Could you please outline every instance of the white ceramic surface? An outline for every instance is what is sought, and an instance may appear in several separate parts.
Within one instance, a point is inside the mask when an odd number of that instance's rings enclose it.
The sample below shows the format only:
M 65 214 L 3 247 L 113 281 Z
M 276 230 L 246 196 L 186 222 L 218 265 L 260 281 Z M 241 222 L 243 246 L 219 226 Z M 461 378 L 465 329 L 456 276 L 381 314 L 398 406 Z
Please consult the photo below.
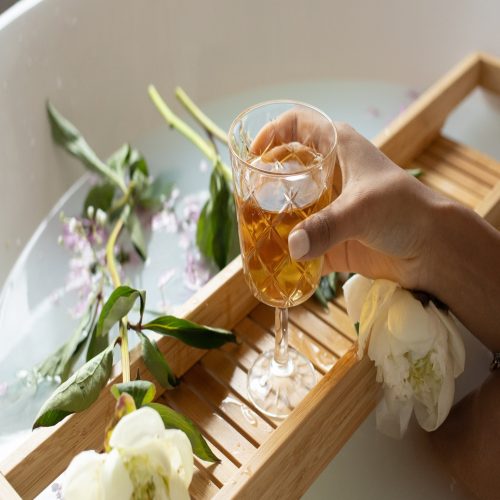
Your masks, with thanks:
M 151 81 L 167 96 L 179 83 L 226 126 L 231 116 L 245 105 L 267 97 L 300 97 L 326 109 L 332 116 L 353 122 L 368 136 L 374 135 L 405 102 L 404 88 L 424 88 L 466 54 L 477 49 L 500 54 L 499 5 L 497 1 L 355 1 L 252 1 L 216 0 L 209 2 L 169 0 L 22 0 L 0 17 L 0 150 L 2 154 L 0 193 L 0 284 L 41 221 L 82 172 L 78 165 L 53 146 L 43 105 L 49 97 L 74 120 L 103 157 L 127 140 L 141 144 L 158 170 L 162 165 L 163 151 L 167 151 L 182 182 L 189 183 L 182 169 L 183 161 L 198 162 L 199 158 L 177 138 L 162 139 L 167 133 L 144 91 Z M 462 498 L 452 482 L 434 467 L 423 438 L 414 428 L 407 440 L 395 443 L 376 434 L 370 417 L 311 489 L 307 498 L 444 498 Z M 450 121 L 446 129 L 500 158 L 498 102 L 477 94 Z M 65 259 L 64 254 L 42 254 L 31 254 L 30 279 L 16 284 L 23 299 L 11 301 L 13 310 L 22 314 L 27 306 L 40 303 L 47 279 L 54 278 L 49 270 Z M 474 386 L 485 374 L 486 353 L 470 338 L 468 370 L 460 385 Z M 0 324 L 1 359 L 22 339 L 17 328 Z M 325 86 L 329 83 L 336 94 L 330 101 Z M 378 117 L 367 108 L 376 106 L 383 115 Z M 373 83 L 378 80 L 394 84 Z

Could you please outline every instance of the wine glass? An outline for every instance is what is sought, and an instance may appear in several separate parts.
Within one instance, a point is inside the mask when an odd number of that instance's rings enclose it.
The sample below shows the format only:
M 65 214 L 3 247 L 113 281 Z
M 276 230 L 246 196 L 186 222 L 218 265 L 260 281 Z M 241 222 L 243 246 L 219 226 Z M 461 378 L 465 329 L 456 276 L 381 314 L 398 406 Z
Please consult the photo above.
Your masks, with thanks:
M 265 414 L 279 418 L 286 417 L 298 404 L 316 382 L 315 372 L 312 364 L 304 355 L 288 347 L 288 308 L 303 303 L 313 294 L 319 282 L 322 268 L 322 257 L 302 262 L 293 261 L 288 250 L 288 235 L 299 222 L 328 205 L 332 198 L 337 136 L 333 123 L 323 112 L 311 106 L 293 101 L 272 101 L 256 105 L 242 112 L 232 124 L 229 133 L 229 142 L 240 245 L 245 279 L 257 300 L 275 308 L 275 351 L 264 352 L 257 358 L 248 374 L 248 394 L 253 403 Z

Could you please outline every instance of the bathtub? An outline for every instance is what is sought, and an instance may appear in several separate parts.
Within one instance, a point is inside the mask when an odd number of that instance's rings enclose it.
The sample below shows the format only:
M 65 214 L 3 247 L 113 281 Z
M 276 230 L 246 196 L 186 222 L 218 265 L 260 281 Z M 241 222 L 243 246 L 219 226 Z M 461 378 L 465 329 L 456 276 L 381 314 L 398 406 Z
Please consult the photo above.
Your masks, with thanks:
M 269 98 L 289 97 L 312 102 L 335 118 L 350 122 L 368 137 L 373 137 L 432 82 L 469 52 L 480 50 L 500 54 L 499 5 L 494 1 L 399 2 L 395 1 L 265 1 L 241 2 L 217 0 L 205 2 L 110 0 L 22 0 L 0 16 L 0 149 L 2 153 L 0 283 L 4 283 L 0 305 L 0 364 L 11 363 L 16 370 L 28 362 L 11 360 L 23 344 L 31 361 L 58 345 L 62 338 L 57 332 L 47 336 L 42 347 L 31 341 L 29 328 L 15 330 L 15 315 L 29 316 L 46 292 L 48 283 L 63 279 L 56 267 L 64 255 L 46 250 L 48 225 L 65 203 L 76 203 L 86 181 L 80 166 L 52 144 L 44 105 L 48 98 L 76 122 L 99 155 L 106 156 L 126 140 L 140 144 L 156 170 L 161 168 L 165 153 L 174 158 L 176 180 L 185 190 L 202 188 L 207 178 L 192 179 L 182 173 L 182 162 L 200 162 L 200 157 L 178 137 L 169 134 L 147 97 L 146 86 L 152 82 L 167 96 L 179 84 L 225 128 L 234 115 L 249 104 Z M 466 498 L 466 494 L 433 457 L 426 435 L 412 425 L 404 439 L 396 442 L 377 433 L 372 414 L 315 482 L 304 498 L 375 499 Z M 451 118 L 444 131 L 500 159 L 500 105 L 490 97 L 476 92 Z M 457 383 L 457 399 L 479 384 L 487 375 L 490 355 L 466 330 L 467 369 Z M 0 449 L 0 456 L 13 448 L 28 432 L 24 423 Z

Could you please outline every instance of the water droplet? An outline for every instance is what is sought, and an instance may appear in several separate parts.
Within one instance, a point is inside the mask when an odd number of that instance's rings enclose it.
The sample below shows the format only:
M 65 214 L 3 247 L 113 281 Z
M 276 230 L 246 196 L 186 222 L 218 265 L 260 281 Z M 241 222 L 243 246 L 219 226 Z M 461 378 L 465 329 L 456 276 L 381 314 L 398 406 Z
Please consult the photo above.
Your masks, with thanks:
M 244 419 L 252 426 L 257 427 L 258 421 L 256 415 L 247 405 L 236 399 L 228 395 L 221 403 L 222 406 L 226 405 L 233 405 L 238 408 L 239 408 Z

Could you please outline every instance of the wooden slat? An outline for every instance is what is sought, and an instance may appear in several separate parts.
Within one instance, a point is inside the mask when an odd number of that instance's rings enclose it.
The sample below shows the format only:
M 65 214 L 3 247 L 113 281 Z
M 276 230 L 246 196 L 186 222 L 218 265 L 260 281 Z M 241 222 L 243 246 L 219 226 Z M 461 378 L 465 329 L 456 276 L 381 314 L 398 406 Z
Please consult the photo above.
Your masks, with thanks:
M 202 500 L 212 498 L 218 493 L 219 487 L 199 468 L 195 464 L 195 468 L 191 484 L 190 485 L 189 492 L 192 499 L 197 500 Z
M 21 498 L 3 475 L 0 472 L 0 499 L 5 500 L 21 500 Z
M 319 342 L 325 346 L 339 357 L 343 356 L 351 348 L 352 341 L 346 337 L 343 333 L 335 330 L 329 325 L 305 308 L 300 306 L 291 310 L 290 318 L 297 326 L 307 332 Z
M 289 309 L 289 327 L 290 331 L 297 329 L 307 333 L 311 337 L 328 352 L 335 355 L 335 357 L 340 357 L 349 348 L 350 344 L 340 335 L 323 323 L 319 323 L 319 318 L 312 318 L 312 324 L 306 325 L 302 319 L 303 315 L 300 312 L 301 306 Z M 250 313 L 250 317 L 265 328 L 270 328 L 274 320 L 274 311 L 267 306 L 259 305 Z M 319 329 L 315 328 L 319 325 Z
M 310 300 L 304 304 L 304 307 L 312 312 L 336 330 L 341 332 L 353 342 L 357 341 L 357 335 L 354 327 L 345 310 L 339 307 L 337 297 L 337 303 L 328 302 L 326 309 L 315 300 Z
M 241 499 L 254 499 L 299 498 L 352 434 L 376 404 L 379 388 L 375 381 L 375 369 L 367 358 L 357 361 L 354 351 L 349 351 L 306 397 L 301 404 L 273 433 L 273 438 L 266 441 L 247 464 L 239 469 L 235 475 L 219 492 L 215 498 L 220 499 L 236 498 Z M 283 480 L 277 481 L 278 476 Z
M 438 174 L 431 170 L 426 170 L 426 167 L 417 161 L 415 161 L 411 164 L 416 168 L 420 168 L 425 172 L 420 179 L 422 183 L 438 191 L 448 197 L 461 203 L 469 208 L 473 208 L 479 202 L 479 198 L 461 186 Z
M 470 163 L 475 163 L 483 169 L 490 171 L 497 179 L 500 174 L 500 162 L 486 154 L 466 145 L 459 143 L 441 135 L 437 140 L 438 144 L 443 144 L 445 145 L 463 157 Z
M 202 366 L 220 382 L 229 388 L 238 395 L 240 399 L 244 400 L 249 406 L 253 407 L 248 397 L 247 384 L 247 371 L 242 369 L 229 357 L 218 351 L 210 351 L 201 361 Z M 257 413 L 273 427 L 279 426 L 282 421 L 265 415 L 254 408 Z
M 0 464 L 0 471 L 23 498 L 36 496 L 65 469 L 75 454 L 86 449 L 102 449 L 104 430 L 113 412 L 115 401 L 109 391 L 109 386 L 120 381 L 119 366 L 114 369 L 112 380 L 89 410 L 73 415 L 55 427 L 36 430 L 28 439 Z M 189 300 L 182 310 L 181 315 L 197 322 L 231 328 L 255 305 L 256 301 L 245 284 L 241 268 L 241 261 L 238 257 Z M 166 356 L 174 372 L 179 375 L 184 373 L 203 356 L 204 351 L 191 348 L 170 338 L 164 337 L 159 339 L 158 346 Z M 155 381 L 140 358 L 140 351 L 138 347 L 131 352 L 131 372 L 135 374 L 139 370 L 143 379 Z M 157 395 L 161 395 L 164 389 L 157 384 Z
M 492 225 L 500 231 L 500 180 L 494 188 L 475 208 L 476 212 L 480 215 Z
M 442 141 L 443 137 L 438 137 L 427 149 L 428 152 L 440 157 L 446 162 L 454 168 L 475 178 L 490 188 L 494 185 L 499 178 L 500 172 L 496 172 L 491 170 L 482 163 L 469 158 L 470 148 L 467 148 L 467 156 L 457 147 L 449 145 Z
M 434 154 L 427 150 L 418 156 L 418 163 L 425 166 L 426 170 L 430 170 L 456 184 L 472 193 L 478 198 L 484 197 L 490 190 L 491 186 L 484 183 L 478 180 L 468 172 L 463 172 Z
M 211 445 L 220 461 L 217 463 L 211 463 L 203 461 L 195 457 L 194 462 L 197 468 L 211 481 L 219 488 L 229 481 L 229 480 L 236 472 L 238 468 L 226 455 L 207 439 L 207 440 Z
M 273 428 L 255 412 L 236 394 L 213 378 L 200 364 L 196 364 L 183 378 L 183 382 L 186 382 L 192 390 L 205 400 L 226 420 L 256 446 L 261 445 L 273 430 Z
M 453 108 L 466 97 L 473 88 L 478 84 L 480 71 L 480 58 L 479 54 L 473 54 L 459 64 L 430 88 L 401 115 L 376 137 L 373 142 L 388 156 L 397 164 L 404 165 L 411 160 L 436 137 L 444 121 Z
M 338 358 L 291 323 L 289 325 L 289 345 L 306 356 L 313 364 L 318 373 L 322 375 L 332 367 Z M 267 329 L 266 331 L 263 326 L 249 318 L 245 318 L 241 325 L 244 325 L 246 333 L 246 339 L 257 349 L 261 352 L 268 350 L 274 349 L 274 335 L 270 333 L 272 330 L 272 325 L 266 325 Z
M 498 94 L 500 94 L 500 59 L 486 54 L 480 54 L 481 61 L 481 65 L 479 82 L 481 86 L 485 88 Z
M 332 302 L 339 307 L 345 311 L 347 310 L 346 308 L 345 299 L 344 295 L 342 293 L 338 295 L 337 296 Z
M 217 413 L 204 401 L 197 396 L 186 384 L 182 384 L 174 391 L 169 391 L 164 394 L 163 399 L 176 408 L 180 412 L 195 422 L 212 441 L 218 445 L 235 465 L 239 466 L 249 460 L 255 450 L 255 446 L 226 421 Z

